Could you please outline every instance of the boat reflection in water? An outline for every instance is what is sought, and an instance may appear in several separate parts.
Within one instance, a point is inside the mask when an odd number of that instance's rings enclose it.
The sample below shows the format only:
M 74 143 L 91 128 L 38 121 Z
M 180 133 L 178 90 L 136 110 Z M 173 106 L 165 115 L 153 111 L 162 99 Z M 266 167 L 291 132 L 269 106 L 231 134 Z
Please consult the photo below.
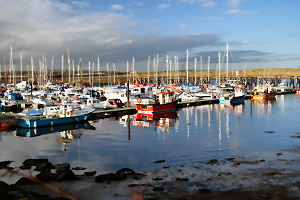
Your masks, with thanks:
M 55 143 L 62 144 L 62 150 L 65 151 L 67 150 L 66 147 L 67 144 L 72 142 L 73 139 L 80 139 L 80 138 L 82 134 L 82 129 L 86 129 L 95 130 L 95 126 L 94 128 L 88 121 L 83 121 L 85 122 L 74 123 L 57 126 L 53 126 L 43 127 L 32 129 L 22 128 L 18 128 L 16 132 L 16 135 L 20 137 L 28 137 L 30 138 L 44 135 L 53 133 L 60 132 L 61 137 L 57 138 Z
M 269 105 L 267 104 L 271 105 L 275 105 L 277 103 L 276 98 L 277 97 L 271 97 L 273 98 L 265 99 L 251 99 L 252 103 L 253 101 L 255 105 L 263 104 L 264 105 Z M 282 96 L 284 96 L 283 94 Z
M 276 105 L 277 104 L 277 100 L 276 97 L 272 97 L 274 98 L 265 99 L 261 99 L 255 100 L 251 99 L 251 100 L 254 104 L 254 105 L 257 110 L 257 114 L 260 115 L 267 116 L 265 115 L 270 116 L 270 115 L 272 111 L 272 106 Z
M 175 125 L 176 120 L 178 116 L 176 111 L 169 111 L 171 112 L 152 113 L 137 113 L 135 120 L 132 120 L 132 124 L 135 126 L 138 126 L 139 129 L 144 128 L 151 128 L 153 124 L 154 121 L 155 125 L 155 130 L 157 129 L 165 131 L 169 129 L 169 127 L 174 127 Z
M 243 101 L 239 101 L 241 102 L 224 103 L 219 103 L 219 107 L 221 111 L 222 110 L 229 112 L 227 113 L 234 112 L 235 115 L 240 116 L 243 112 L 244 106 L 245 108 L 245 102 Z

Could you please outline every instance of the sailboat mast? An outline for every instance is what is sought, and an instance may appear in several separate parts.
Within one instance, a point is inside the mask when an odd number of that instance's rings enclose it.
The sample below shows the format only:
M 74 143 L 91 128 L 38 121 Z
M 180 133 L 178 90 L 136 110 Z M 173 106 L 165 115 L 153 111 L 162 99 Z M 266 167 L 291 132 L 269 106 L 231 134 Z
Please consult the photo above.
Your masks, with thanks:
M 68 55 L 67 54 L 68 58 L 68 62 L 69 74 L 69 85 L 71 82 L 71 75 L 70 77 L 71 73 L 71 69 L 70 71 L 71 66 L 70 55 L 70 48 L 68 48 L 68 53 L 67 51 Z
M 5 71 L 5 86 L 7 89 L 7 70 L 6 59 L 5 55 L 3 56 Z
M 62 85 L 64 83 L 63 78 L 63 74 L 64 62 L 64 58 L 63 53 L 61 58 L 62 70 Z
M 47 59 L 45 56 L 45 66 L 44 79 L 45 83 L 46 83 L 48 79 L 47 66 Z
M 79 65 L 80 79 L 80 86 L 81 88 L 83 84 L 82 81 L 82 62 L 81 57 L 79 61 Z
M 168 79 L 169 77 L 168 74 L 169 76 L 168 71 L 168 64 L 169 66 L 168 62 L 169 58 L 168 60 L 168 55 L 167 55 L 166 59 L 166 63 L 167 77 L 166 83 L 168 86 Z
M 172 84 L 172 61 L 170 58 L 169 63 L 169 69 L 170 73 L 169 78 L 169 84 Z
M 13 57 L 12 53 L 13 55 L 12 50 L 12 45 L 10 48 L 10 85 L 12 82 L 11 78 L 12 79 L 13 62 Z M 11 85 L 10 86 L 11 88 Z
M 209 74 L 210 60 L 210 56 L 208 56 L 208 84 L 209 82 L 209 77 L 210 79 Z
M 134 68 L 135 60 L 133 56 L 132 63 L 133 77 L 133 81 L 135 84 L 135 66 Z
M 150 82 L 150 74 L 149 70 L 150 60 L 150 55 L 148 58 L 148 62 L 147 67 L 148 75 L 147 80 L 148 78 L 148 85 Z
M 219 66 L 219 79 L 218 84 L 220 85 L 221 84 L 220 81 L 220 74 L 221 68 L 220 63 L 221 57 L 221 53 L 220 51 L 218 56 Z
M 75 87 L 75 81 L 74 77 L 75 73 L 75 65 L 74 60 L 72 60 L 73 74 L 72 73 L 73 77 L 73 84 Z
M 155 65 L 156 69 L 156 80 L 158 86 L 158 70 L 159 58 L 159 54 L 157 54 L 156 63 L 156 67 Z
M 189 83 L 188 78 L 189 77 L 188 74 L 188 55 L 189 57 L 188 52 L 188 48 L 186 51 L 186 72 L 187 76 L 186 83 L 188 84 Z
M 23 69 L 22 64 L 22 53 L 20 51 L 20 67 L 21 75 L 20 73 L 21 77 L 21 83 L 22 81 L 22 67 Z M 0 74 L 1 74 L 1 70 L 0 69 Z M 0 77 L 0 79 L 1 79 L 1 78 Z M 1 76 L 1 75 L 0 75 L 0 76 Z
M 94 85 L 94 63 L 93 61 L 92 68 L 92 74 L 91 72 L 92 76 L 92 83 L 91 87 L 95 86 Z
M 177 83 L 180 83 L 179 72 L 179 66 L 178 57 L 176 56 L 175 55 L 176 61 L 175 60 L 176 64 L 177 76 Z
M 202 76 L 203 78 L 202 73 L 202 56 L 200 56 L 200 61 L 201 75 L 201 84 L 203 84 L 203 79 Z
M 97 58 L 97 64 L 98 72 L 99 84 L 99 88 L 100 86 L 100 60 L 98 56 Z
M 31 64 L 32 76 L 32 80 L 31 80 L 33 84 L 34 80 L 34 62 L 32 56 L 31 58 Z
M 109 67 L 108 62 L 106 66 L 107 68 L 107 79 L 108 85 L 110 85 L 109 80 Z
M 114 76 L 113 75 L 114 85 L 116 85 L 115 82 L 115 76 L 116 72 L 115 74 L 116 70 L 114 62 L 113 64 Z
M 91 65 L 90 67 L 90 61 L 88 62 L 89 72 L 89 86 L 91 83 L 91 79 L 90 74 L 91 68 L 90 70 Z
M 129 81 L 129 61 L 127 60 L 126 68 L 127 72 L 127 84 Z M 129 87 L 128 85 L 127 87 Z
M 227 83 L 228 81 L 228 59 L 229 61 L 228 55 L 229 57 L 228 52 L 228 44 L 227 42 L 226 49 L 226 73 Z
M 197 58 L 194 59 L 194 63 L 195 77 L 194 83 L 196 86 L 197 82 L 197 75 L 196 77 L 197 70 L 196 65 L 197 67 Z
M 154 58 L 153 61 L 153 82 L 156 82 L 156 66 L 155 68 L 156 62 L 156 58 Z
M 53 82 L 53 74 L 54 60 L 54 55 L 52 56 L 51 67 L 51 82 Z

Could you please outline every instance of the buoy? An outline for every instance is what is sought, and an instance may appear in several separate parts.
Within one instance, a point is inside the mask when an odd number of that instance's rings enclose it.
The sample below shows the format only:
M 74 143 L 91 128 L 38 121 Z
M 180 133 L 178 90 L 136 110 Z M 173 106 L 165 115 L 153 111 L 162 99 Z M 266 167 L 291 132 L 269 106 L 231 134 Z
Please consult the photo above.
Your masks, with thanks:
M 5 124 L 3 122 L 1 125 L 1 128 L 4 128 L 5 126 Z
M 141 99 L 139 97 L 137 100 L 138 103 L 141 103 Z

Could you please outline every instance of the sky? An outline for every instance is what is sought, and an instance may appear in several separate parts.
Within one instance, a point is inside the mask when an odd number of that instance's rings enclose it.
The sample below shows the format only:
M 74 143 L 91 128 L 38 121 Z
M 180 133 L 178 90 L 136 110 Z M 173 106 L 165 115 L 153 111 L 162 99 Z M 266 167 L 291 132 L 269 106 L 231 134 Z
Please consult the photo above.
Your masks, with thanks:
M 70 60 L 74 60 L 76 69 L 81 57 L 83 69 L 88 69 L 88 62 L 95 63 L 95 70 L 97 70 L 97 56 L 100 60 L 100 70 L 106 70 L 107 62 L 111 71 L 114 62 L 117 71 L 126 71 L 126 64 L 128 60 L 132 71 L 132 59 L 135 59 L 134 70 L 138 72 L 147 70 L 148 57 L 150 56 L 150 72 L 153 68 L 153 59 L 159 56 L 158 71 L 166 70 L 166 60 L 167 54 L 173 65 L 175 55 L 179 60 L 179 70 L 185 70 L 186 48 L 189 52 L 189 70 L 194 70 L 194 58 L 198 59 L 196 66 L 200 71 L 200 56 L 202 56 L 202 69 L 207 71 L 208 63 L 208 56 L 210 56 L 210 70 L 216 69 L 218 61 L 218 53 L 221 52 L 221 69 L 226 70 L 225 50 L 227 42 L 229 46 L 229 69 L 238 70 L 248 69 L 287 68 L 300 68 L 300 0 L 294 0 L 285 1 L 279 0 L 156 0 L 147 1 L 113 0 L 109 1 L 95 0 L 76 1 L 68 0 L 0 0 L 0 61 L 2 73 L 4 69 L 3 55 L 6 55 L 6 63 L 9 64 L 10 50 L 12 46 L 14 62 L 16 70 L 20 70 L 20 54 L 22 53 L 23 70 L 29 65 L 32 56 L 36 69 L 44 54 L 48 69 L 50 69 L 52 57 L 54 56 L 54 69 L 62 69 L 61 58 L 64 54 L 64 69 L 67 70 L 67 51 L 70 47 Z

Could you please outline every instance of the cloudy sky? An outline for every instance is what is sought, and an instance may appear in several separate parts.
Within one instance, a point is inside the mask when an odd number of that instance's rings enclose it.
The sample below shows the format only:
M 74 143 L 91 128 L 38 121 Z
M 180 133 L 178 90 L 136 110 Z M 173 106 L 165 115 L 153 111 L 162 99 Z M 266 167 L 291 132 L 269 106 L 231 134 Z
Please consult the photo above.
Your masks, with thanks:
M 126 71 L 126 65 L 127 59 L 131 63 L 134 56 L 136 71 L 146 71 L 148 56 L 151 60 L 150 66 L 153 66 L 152 62 L 154 57 L 159 53 L 159 68 L 161 72 L 164 68 L 167 54 L 174 61 L 174 56 L 178 56 L 181 62 L 180 69 L 184 69 L 185 51 L 189 48 L 189 69 L 193 70 L 194 66 L 193 61 L 197 58 L 197 66 L 200 70 L 199 56 L 203 56 L 203 68 L 207 67 L 207 57 L 211 56 L 211 68 L 215 68 L 219 51 L 223 57 L 227 42 L 229 44 L 229 67 L 237 70 L 241 69 L 264 68 L 293 68 L 300 67 L 300 0 L 294 0 L 285 1 L 279 0 L 155 0 L 147 1 L 113 0 L 109 1 L 97 0 L 76 1 L 68 0 L 0 0 L 0 62 L 3 72 L 3 58 L 5 54 L 7 63 L 10 56 L 10 49 L 12 45 L 14 62 L 18 70 L 20 66 L 20 55 L 22 51 L 23 65 L 30 64 L 30 57 L 33 57 L 36 66 L 43 55 L 47 58 L 47 65 L 50 66 L 53 54 L 55 59 L 54 64 L 55 69 L 61 69 L 61 55 L 64 54 L 65 60 L 65 68 L 67 68 L 67 49 L 70 48 L 71 58 L 77 65 L 81 56 L 85 70 L 88 66 L 88 61 L 97 63 L 97 57 L 100 57 L 101 70 L 106 70 L 106 62 L 111 67 L 114 62 L 118 71 Z M 225 69 L 225 63 L 221 67 Z

